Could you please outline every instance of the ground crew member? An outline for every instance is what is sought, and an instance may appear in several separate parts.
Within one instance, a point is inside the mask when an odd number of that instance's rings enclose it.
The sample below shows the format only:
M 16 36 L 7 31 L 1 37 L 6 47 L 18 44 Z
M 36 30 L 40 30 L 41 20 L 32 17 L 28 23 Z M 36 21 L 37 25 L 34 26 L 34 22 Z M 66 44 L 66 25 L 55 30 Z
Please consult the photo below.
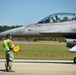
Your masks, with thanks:
M 3 46 L 5 51 L 6 61 L 5 66 L 6 72 L 14 72 L 14 70 L 12 70 L 12 65 L 14 57 L 14 53 L 13 49 L 14 45 L 12 39 L 11 41 L 11 37 L 9 33 L 8 35 L 7 33 L 6 38 L 3 42 Z

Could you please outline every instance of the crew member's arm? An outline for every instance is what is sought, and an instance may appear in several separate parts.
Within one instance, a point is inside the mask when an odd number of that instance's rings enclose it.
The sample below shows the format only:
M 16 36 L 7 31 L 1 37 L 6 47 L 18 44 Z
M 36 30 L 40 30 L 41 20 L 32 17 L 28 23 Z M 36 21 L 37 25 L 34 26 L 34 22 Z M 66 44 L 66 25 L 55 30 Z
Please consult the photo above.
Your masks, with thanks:
M 11 50 L 12 48 L 13 50 L 14 44 L 11 43 L 13 42 L 9 42 L 8 44 Z

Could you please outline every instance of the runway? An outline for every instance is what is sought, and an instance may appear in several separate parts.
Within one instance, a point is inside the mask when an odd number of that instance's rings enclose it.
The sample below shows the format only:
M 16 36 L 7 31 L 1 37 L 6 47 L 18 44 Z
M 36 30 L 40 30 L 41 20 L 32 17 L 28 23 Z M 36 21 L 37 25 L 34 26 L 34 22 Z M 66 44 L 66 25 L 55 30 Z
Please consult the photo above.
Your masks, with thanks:
M 16 71 L 13 73 L 9 72 L 5 72 L 4 70 L 5 66 L 4 68 L 5 60 L 0 60 L 0 75 L 76 75 L 76 64 L 73 63 L 73 61 L 65 61 L 61 60 L 63 61 L 59 60 L 15 60 L 13 64 L 13 69 Z
M 28 42 L 26 41 L 22 42 L 24 41 L 16 42 L 16 41 L 13 43 L 18 44 L 67 44 L 64 42 L 59 42 L 61 43 L 58 42 L 54 42 L 46 41 L 42 41 L 32 42 L 34 41 Z M 0 41 L 1 45 L 2 43 L 2 41 Z

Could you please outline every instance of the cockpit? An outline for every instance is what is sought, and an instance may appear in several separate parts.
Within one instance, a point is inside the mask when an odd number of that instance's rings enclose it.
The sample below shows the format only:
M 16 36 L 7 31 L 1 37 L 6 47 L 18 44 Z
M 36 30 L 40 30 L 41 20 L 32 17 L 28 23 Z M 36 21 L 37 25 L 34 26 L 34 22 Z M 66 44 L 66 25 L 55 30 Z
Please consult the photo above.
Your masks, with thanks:
M 72 13 L 56 13 L 58 14 L 53 14 L 46 17 L 38 22 L 39 23 L 53 23 L 62 22 L 69 21 L 76 20 L 76 14 Z

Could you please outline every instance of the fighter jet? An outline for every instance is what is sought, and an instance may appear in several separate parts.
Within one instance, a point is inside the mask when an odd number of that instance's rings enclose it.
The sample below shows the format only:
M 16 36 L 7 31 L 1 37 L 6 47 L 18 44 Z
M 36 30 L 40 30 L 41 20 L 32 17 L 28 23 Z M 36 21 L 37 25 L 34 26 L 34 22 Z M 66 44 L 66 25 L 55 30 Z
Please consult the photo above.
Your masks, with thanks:
M 0 36 L 5 36 L 6 34 L 10 34 L 14 37 L 25 37 L 23 36 L 28 37 L 65 37 L 67 45 L 68 48 L 69 46 L 69 51 L 72 52 L 76 52 L 76 45 L 75 47 L 76 43 L 76 13 L 56 13 L 51 15 L 50 15 L 44 18 L 38 22 L 34 24 L 32 24 L 25 26 L 9 30 L 5 31 L 0 33 Z M 76 56 L 74 59 L 74 63 L 76 63 Z

